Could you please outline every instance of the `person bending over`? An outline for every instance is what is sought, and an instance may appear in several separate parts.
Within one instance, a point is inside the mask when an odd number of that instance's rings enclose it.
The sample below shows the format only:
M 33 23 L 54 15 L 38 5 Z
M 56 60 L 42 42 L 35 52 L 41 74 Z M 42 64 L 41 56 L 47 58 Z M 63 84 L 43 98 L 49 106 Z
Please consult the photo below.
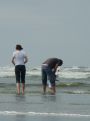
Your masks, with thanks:
M 56 92 L 56 87 L 55 83 L 56 77 L 55 73 L 59 65 L 60 67 L 63 63 L 64 62 L 60 59 L 56 58 L 50 58 L 48 59 L 44 62 L 42 64 L 42 70 L 41 68 L 42 72 L 42 79 L 43 91 L 44 95 L 46 93 L 47 81 L 47 77 L 50 81 L 51 85 L 52 94 L 55 94 Z

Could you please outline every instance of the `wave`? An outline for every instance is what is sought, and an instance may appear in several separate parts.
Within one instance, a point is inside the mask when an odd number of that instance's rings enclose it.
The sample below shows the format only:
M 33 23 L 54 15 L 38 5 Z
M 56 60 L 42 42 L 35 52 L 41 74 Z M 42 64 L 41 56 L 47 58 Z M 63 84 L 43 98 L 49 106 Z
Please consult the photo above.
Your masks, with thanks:
M 65 90 L 67 91 L 63 91 L 63 93 L 72 94 L 90 94 L 90 91 L 79 90 L 75 90 L 71 91 L 73 90 L 69 91 Z
M 58 88 L 59 86 L 62 87 L 71 87 L 84 86 L 90 86 L 90 84 L 78 82 L 61 82 L 58 84 L 57 85 Z
M 90 88 L 89 90 L 90 84 L 88 85 L 87 85 L 83 83 L 61 83 L 59 84 L 58 84 L 56 88 L 57 88 L 57 92 L 56 95 L 60 95 L 61 93 L 70 94 L 90 94 Z M 41 83 L 37 84 L 35 84 L 29 83 L 31 84 L 26 84 L 26 92 L 25 90 L 26 94 L 30 94 L 28 95 L 33 96 L 40 95 L 38 96 L 42 95 L 42 87 Z M 16 84 L 12 83 L 13 84 L 9 83 L 11 84 L 4 83 L 0 83 L 0 94 L 16 94 Z M 47 95 L 45 96 L 49 95 L 50 97 L 50 90 L 51 89 L 47 88 Z
M 59 78 L 70 79 L 86 79 L 90 78 L 90 68 L 88 67 L 79 67 L 73 66 L 75 67 L 66 67 L 58 68 L 56 74 Z M 0 67 L 0 77 L 14 77 L 15 75 L 14 71 L 14 67 L 10 67 L 9 66 L 5 67 Z M 39 67 L 31 69 L 27 68 L 26 76 L 41 76 L 41 67 Z
M 78 114 L 68 113 L 58 113 L 50 112 L 52 113 L 44 112 L 24 112 L 10 111 L 0 111 L 0 115 L 22 115 L 35 116 L 52 116 L 56 117 L 54 116 L 65 117 L 90 117 L 90 114 L 86 115 L 88 114 L 80 114 L 76 113 Z
M 59 72 L 57 75 L 61 78 L 72 79 L 85 79 L 90 78 L 90 72 L 80 72 L 76 71 L 78 72 L 68 71 L 61 71 L 63 72 Z

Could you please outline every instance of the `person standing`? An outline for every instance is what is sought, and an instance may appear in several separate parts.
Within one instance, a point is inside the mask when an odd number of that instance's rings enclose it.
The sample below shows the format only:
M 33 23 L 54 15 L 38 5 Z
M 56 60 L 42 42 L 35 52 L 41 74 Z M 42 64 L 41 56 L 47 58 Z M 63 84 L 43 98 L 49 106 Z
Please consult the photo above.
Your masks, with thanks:
M 25 81 L 26 69 L 25 65 L 28 61 L 28 59 L 26 54 L 21 45 L 17 44 L 16 46 L 16 50 L 13 52 L 12 63 L 14 64 L 15 68 L 16 83 L 16 84 L 18 96 L 20 93 L 20 83 L 22 83 L 22 93 L 24 96 L 25 85 Z
M 41 68 L 42 72 L 42 77 L 43 91 L 44 95 L 46 93 L 47 81 L 47 77 L 50 81 L 52 94 L 55 94 L 56 92 L 56 87 L 55 83 L 56 77 L 55 73 L 59 65 L 60 67 L 63 63 L 64 62 L 60 59 L 56 58 L 50 58 L 48 59 L 44 62 L 42 64 L 42 70 Z

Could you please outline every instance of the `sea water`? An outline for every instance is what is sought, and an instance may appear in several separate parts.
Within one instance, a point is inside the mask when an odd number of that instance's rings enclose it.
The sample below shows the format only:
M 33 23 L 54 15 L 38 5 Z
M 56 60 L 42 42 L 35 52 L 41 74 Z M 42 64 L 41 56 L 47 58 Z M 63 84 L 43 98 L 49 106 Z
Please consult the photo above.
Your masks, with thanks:
M 46 121 L 61 121 L 59 120 L 66 121 L 89 121 L 90 119 L 90 68 L 88 67 L 64 67 L 59 70 L 56 74 L 57 74 L 56 89 L 57 90 L 56 95 L 50 95 L 49 93 L 49 89 L 47 86 L 47 94 L 45 95 L 42 94 L 42 88 L 41 73 L 41 69 L 40 67 L 32 69 L 27 69 L 26 78 L 26 84 L 25 95 L 20 94 L 19 97 L 16 92 L 16 87 L 14 69 L 13 67 L 0 67 L 0 121 L 2 120 L 7 121 Z

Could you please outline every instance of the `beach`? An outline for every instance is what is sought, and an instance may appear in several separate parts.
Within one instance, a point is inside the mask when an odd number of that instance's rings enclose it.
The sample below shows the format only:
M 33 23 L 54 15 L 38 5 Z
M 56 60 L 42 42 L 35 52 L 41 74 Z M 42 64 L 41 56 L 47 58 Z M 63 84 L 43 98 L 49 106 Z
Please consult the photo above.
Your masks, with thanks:
M 7 71 L 8 73 L 5 77 L 6 72 L 3 71 L 3 78 L 1 75 L 0 80 L 0 120 L 9 121 L 29 121 L 27 120 L 34 121 L 49 121 L 47 120 L 54 121 L 61 121 L 59 120 L 66 121 L 86 121 L 90 120 L 90 99 L 89 78 L 81 78 L 78 74 L 80 75 L 83 71 L 81 73 L 80 69 L 76 70 L 77 69 L 71 69 L 72 75 L 71 75 L 72 77 L 74 73 L 72 71 L 77 72 L 77 77 L 78 77 L 77 79 L 75 74 L 75 78 L 71 79 L 68 75 L 67 78 L 58 77 L 59 81 L 56 82 L 57 87 L 56 88 L 57 90 L 56 95 L 51 95 L 49 92 L 49 88 L 47 88 L 47 92 L 46 95 L 43 95 L 42 92 L 42 85 L 40 73 L 40 70 L 32 70 L 31 73 L 28 71 L 26 78 L 26 84 L 25 95 L 19 94 L 21 95 L 17 95 L 16 90 L 15 76 L 14 76 L 12 71 Z M 65 69 L 61 71 L 63 72 L 60 74 L 64 74 L 62 76 L 67 72 L 67 74 L 70 73 L 70 68 L 68 71 L 65 67 Z M 86 72 L 84 67 L 84 73 L 87 74 L 87 70 Z M 89 75 L 89 69 L 88 71 L 88 77 Z M 10 67 L 9 70 L 11 70 Z M 36 72 L 38 73 L 33 73 Z
M 2 0 L 0 1 L 0 121 L 90 121 L 90 0 Z M 55 76 L 56 79 L 56 94 L 55 95 L 50 94 L 50 88 L 49 86 L 50 76 L 47 81 L 47 90 L 45 95 L 43 95 L 42 76 L 41 68 L 44 63 L 46 67 L 49 67 L 49 63 L 47 65 L 45 60 L 50 58 L 57 58 L 63 60 L 63 64 L 62 65 L 59 63 L 58 64 L 50 64 L 53 72 L 56 71 Z M 22 76 L 20 75 L 24 83 L 24 74 L 26 74 L 25 78 L 25 94 L 24 94 L 24 84 L 23 84 L 23 91 L 20 89 L 20 95 L 19 94 L 19 84 L 17 84 L 18 87 L 18 94 L 17 95 L 15 72 L 17 73 L 17 81 L 19 81 L 19 73 L 18 72 L 19 66 L 20 70 L 24 70 Z M 57 68 L 57 71 L 56 70 L 57 65 L 59 64 L 60 68 Z M 46 74 L 43 74 L 46 79 Z M 20 65 L 25 65 L 25 67 Z M 52 68 L 55 65 L 55 68 Z M 52 79 L 52 83 L 54 84 Z

